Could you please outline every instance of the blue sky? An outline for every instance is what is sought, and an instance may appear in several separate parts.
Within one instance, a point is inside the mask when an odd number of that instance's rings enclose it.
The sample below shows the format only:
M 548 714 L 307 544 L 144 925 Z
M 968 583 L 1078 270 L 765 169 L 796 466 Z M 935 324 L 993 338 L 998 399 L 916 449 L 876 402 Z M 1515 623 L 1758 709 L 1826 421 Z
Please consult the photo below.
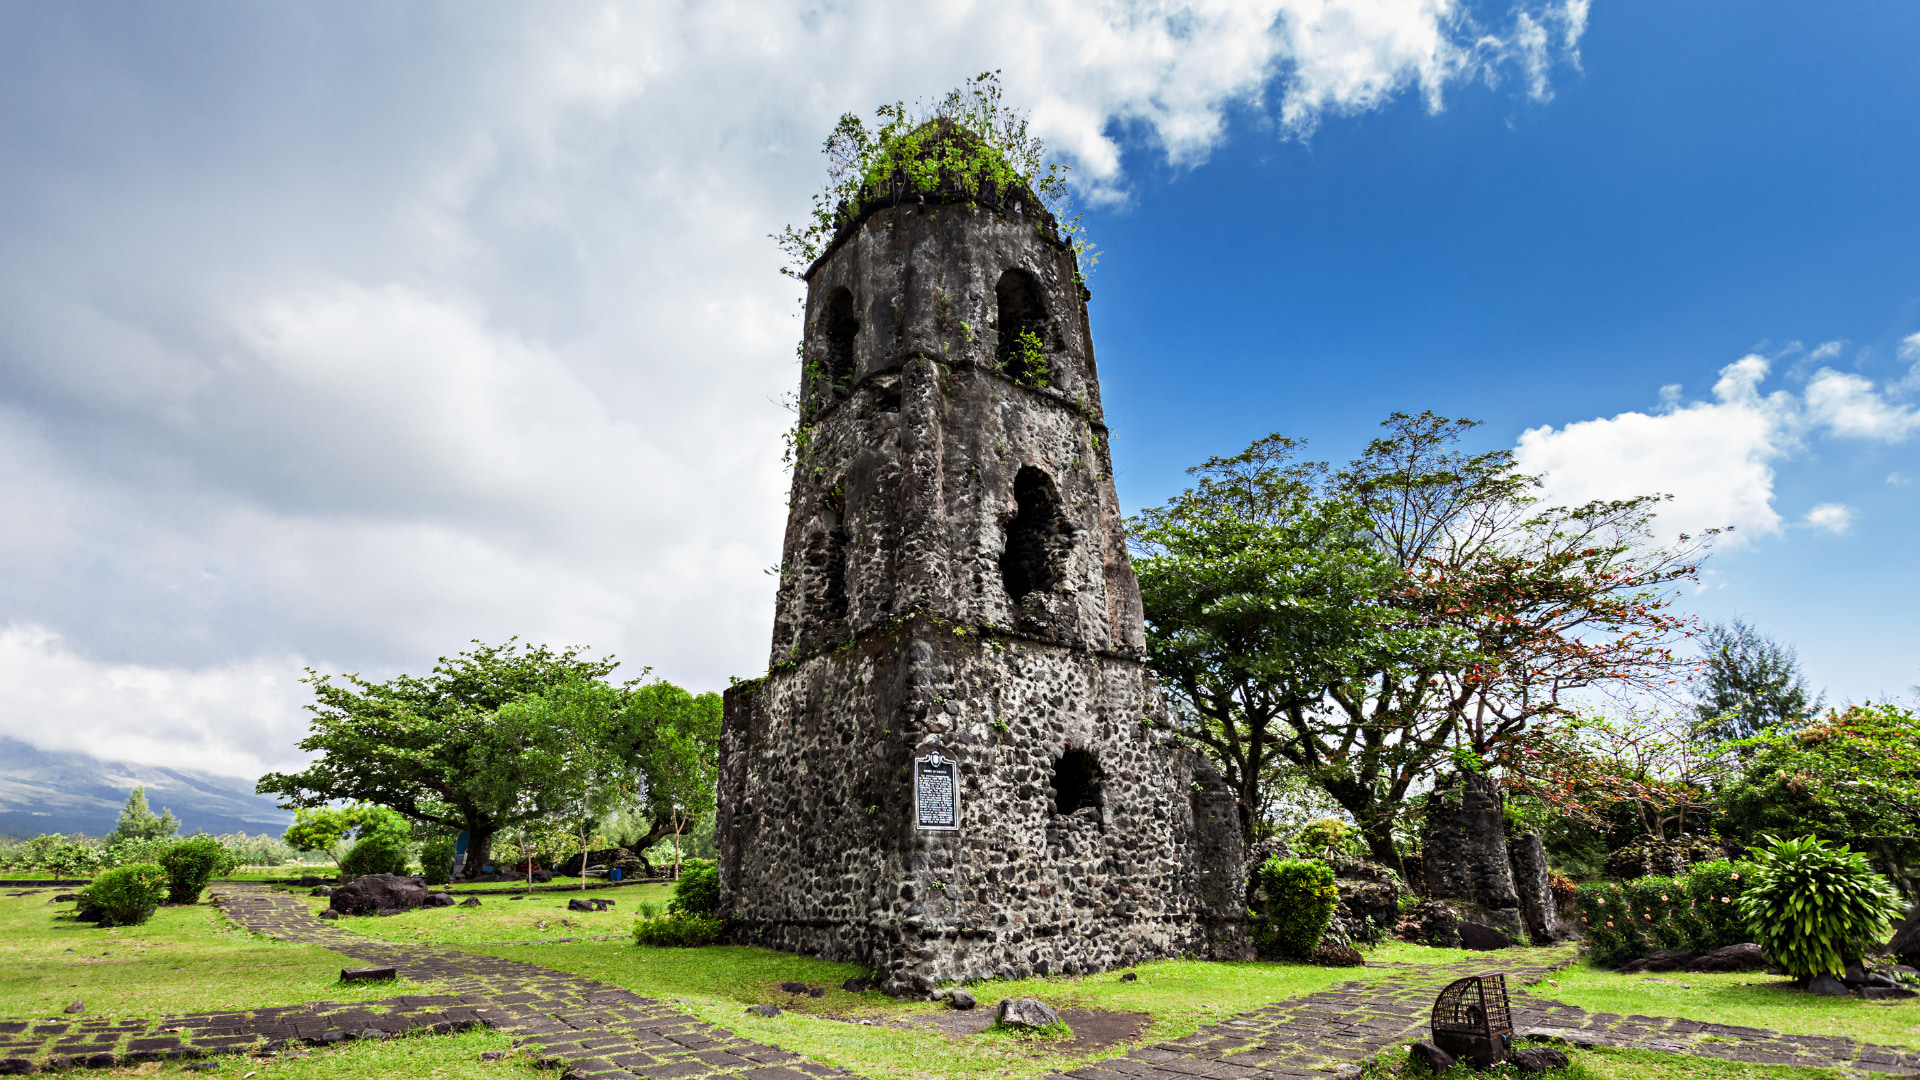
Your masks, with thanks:
M 288 763 L 304 724 L 300 670 L 416 671 L 472 638 L 584 643 L 699 689 L 763 668 L 783 515 L 779 397 L 794 386 L 795 289 L 767 235 L 800 215 L 823 174 L 818 145 L 840 111 L 933 96 L 990 67 L 1080 181 L 1102 249 L 1092 311 L 1123 503 L 1135 510 L 1178 491 L 1187 465 L 1279 430 L 1338 460 L 1356 451 L 1387 411 L 1427 409 L 1484 420 L 1479 446 L 1515 446 L 1560 499 L 1672 491 L 1671 528 L 1739 524 L 1689 605 L 1710 619 L 1741 615 L 1799 648 L 1814 682 L 1837 700 L 1903 692 L 1920 680 L 1912 533 L 1920 439 L 1920 247 L 1915 208 L 1920 10 L 1910 5 L 1463 3 L 1447 0 L 1067 0 L 906 8 L 871 0 L 725 3 L 370 3 L 11 4 L 0 16 L 0 522 L 0 732 L 41 745 L 246 776 Z

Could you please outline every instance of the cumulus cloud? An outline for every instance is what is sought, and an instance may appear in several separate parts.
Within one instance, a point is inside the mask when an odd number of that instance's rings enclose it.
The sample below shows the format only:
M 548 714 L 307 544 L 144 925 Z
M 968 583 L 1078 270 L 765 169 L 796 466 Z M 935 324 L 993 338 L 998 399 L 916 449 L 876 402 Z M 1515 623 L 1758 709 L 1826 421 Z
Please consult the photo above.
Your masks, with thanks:
M 472 637 L 588 644 L 698 687 L 764 666 L 784 491 L 777 396 L 792 388 L 796 296 L 766 235 L 800 215 L 822 172 L 818 146 L 840 111 L 929 96 L 993 68 L 1093 199 L 1123 199 L 1122 148 L 1142 145 L 1185 167 L 1205 160 L 1237 110 L 1271 118 L 1282 137 L 1307 138 L 1324 117 L 1373 108 L 1407 91 L 1439 110 L 1450 87 L 1512 78 L 1543 101 L 1556 63 L 1577 64 L 1585 0 L 1472 8 L 1454 0 L 1052 0 L 907 7 L 864 1 L 815 7 L 742 1 L 713 4 L 609 3 L 490 9 L 431 3 L 400 19 L 369 10 L 8 8 L 0 17 L 0 112 L 10 148 L 0 169 L 0 498 L 0 557 L 27 571 L 1 576 L 0 719 L 23 739 L 246 773 L 297 733 L 300 657 L 378 676 L 420 667 Z
M 1825 503 L 1816 506 L 1807 512 L 1804 519 L 1807 524 L 1816 529 L 1837 534 L 1844 533 L 1850 529 L 1856 512 L 1846 505 L 1835 503 Z
M 1648 494 L 1671 495 L 1656 524 L 1663 536 L 1731 526 L 1733 543 L 1782 532 L 1783 517 L 1775 507 L 1775 464 L 1805 448 L 1811 438 L 1832 438 L 1898 443 L 1919 426 L 1914 410 L 1891 400 L 1890 390 L 1858 375 L 1822 368 L 1809 379 L 1803 393 L 1761 390 L 1773 367 L 1766 357 L 1751 354 L 1721 369 L 1710 401 L 1683 402 L 1678 385 L 1661 388 L 1662 408 L 1527 430 L 1519 438 L 1516 455 L 1522 469 L 1544 477 L 1546 498 L 1563 505 Z M 1828 502 L 1806 512 L 1805 523 L 1827 532 L 1845 532 L 1855 512 L 1843 505 Z M 1840 351 L 1822 345 L 1814 354 L 1829 359 Z

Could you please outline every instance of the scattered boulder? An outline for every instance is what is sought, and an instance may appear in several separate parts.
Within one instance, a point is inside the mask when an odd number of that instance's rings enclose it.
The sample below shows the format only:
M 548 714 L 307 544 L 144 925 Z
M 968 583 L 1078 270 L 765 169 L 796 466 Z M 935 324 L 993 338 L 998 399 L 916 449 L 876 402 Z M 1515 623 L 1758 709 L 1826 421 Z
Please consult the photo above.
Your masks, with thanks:
M 1551 1047 L 1529 1046 L 1512 1051 L 1507 1058 L 1508 1063 L 1524 1074 L 1542 1074 L 1553 1070 L 1566 1069 L 1571 1063 L 1565 1053 Z
M 1868 986 L 1860 989 L 1859 993 L 1862 998 L 1868 1000 L 1910 999 L 1918 996 L 1915 991 L 1897 986 Z
M 83 1012 L 85 1008 L 83 1001 L 76 1000 L 65 1007 L 64 1012 L 69 1014 L 73 1014 Z
M 1364 960 L 1361 954 L 1351 946 L 1324 939 L 1316 948 L 1312 956 L 1312 962 L 1322 966 L 1341 967 L 1364 966 Z
M 295 884 L 299 887 L 313 887 L 325 884 L 326 879 L 315 876 L 301 876 Z
M 52 897 L 49 901 L 49 903 L 78 901 L 82 896 L 78 893 L 60 893 Z
M 484 1051 L 481 1055 L 481 1061 L 497 1061 L 505 1059 L 508 1054 L 504 1051 Z
M 782 1011 L 779 1007 L 769 1004 L 747 1006 L 745 1011 L 762 1017 L 770 1018 L 780 1016 Z
M 1432 1074 L 1436 1076 L 1443 1074 L 1453 1067 L 1455 1060 L 1452 1055 L 1430 1042 L 1420 1041 L 1412 1044 L 1409 1048 L 1410 1060 L 1419 1064 Z
M 482 902 L 478 896 L 472 896 L 460 902 L 458 906 L 465 907 L 477 907 L 482 906 Z
M 995 1021 L 998 1025 L 1033 1029 L 1043 1029 L 1059 1023 L 1058 1013 L 1051 1007 L 1035 999 L 1023 998 L 1002 1000 L 997 1007 Z
M 341 916 L 337 910 L 331 908 L 322 911 L 318 917 L 323 920 L 338 920 Z
M 362 876 L 334 890 L 329 899 L 329 909 L 344 915 L 370 915 L 388 910 L 407 911 L 422 906 L 429 892 L 423 878 L 384 874 Z
M 322 885 L 314 887 L 311 891 L 309 895 L 317 897 L 329 897 L 334 891 L 332 887 Z
M 1899 959 L 1906 964 L 1920 967 L 1920 905 L 1916 905 L 1905 919 L 1895 930 L 1886 947 L 1886 951 Z
M 1400 926 L 1400 937 L 1411 942 L 1441 948 L 1458 948 L 1461 943 L 1461 918 L 1456 908 L 1441 900 L 1426 900 L 1417 905 Z
M 594 903 L 590 900 L 582 898 L 575 898 L 568 901 L 567 908 L 572 911 L 593 912 L 599 910 Z
M 1491 951 L 1508 948 L 1513 945 L 1512 939 L 1498 929 L 1481 923 L 1464 921 L 1459 924 L 1460 946 L 1466 949 L 1480 951 Z
M 1807 988 L 1810 993 L 1821 996 L 1850 996 L 1850 990 L 1842 981 L 1829 974 L 1823 974 L 1812 978 Z
M 1617 970 L 1623 974 L 1688 970 L 1696 955 L 1685 950 L 1672 949 L 1670 950 L 1657 950 L 1644 957 L 1627 962 Z
M 1764 969 L 1768 964 L 1768 958 L 1756 943 L 1740 943 L 1719 948 L 1694 959 L 1687 970 L 1703 972 L 1720 972 L 1754 970 Z
M 1671 839 L 1643 836 L 1607 856 L 1604 866 L 1606 876 L 1620 880 L 1632 880 L 1649 876 L 1680 876 L 1692 865 L 1725 857 L 1724 849 L 1697 836 L 1683 836 Z
M 1120 981 L 1125 982 L 1130 982 L 1137 981 L 1138 977 L 1136 972 L 1126 972 L 1120 977 Z
M 423 905 L 429 907 L 442 907 L 455 906 L 456 902 L 453 896 L 446 892 L 430 892 L 424 900 Z
M 866 991 L 869 987 L 868 979 L 854 977 L 843 981 L 842 989 L 851 993 L 861 993 Z
M 963 1011 L 971 1010 L 976 1007 L 977 1001 L 973 995 L 964 989 L 955 988 L 949 996 L 949 1004 L 952 1009 Z
M 797 995 L 807 994 L 812 988 L 805 982 L 787 981 L 779 984 L 778 989 L 788 994 Z
M 554 876 L 551 872 L 544 870 L 534 870 L 531 874 L 531 880 L 535 883 L 548 883 L 552 881 Z

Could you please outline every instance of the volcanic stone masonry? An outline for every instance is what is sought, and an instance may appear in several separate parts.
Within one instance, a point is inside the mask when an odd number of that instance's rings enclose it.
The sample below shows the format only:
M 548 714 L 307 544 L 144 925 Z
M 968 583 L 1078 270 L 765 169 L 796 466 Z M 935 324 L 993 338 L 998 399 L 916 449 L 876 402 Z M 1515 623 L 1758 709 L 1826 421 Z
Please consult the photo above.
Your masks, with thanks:
M 1082 284 L 1073 252 L 1029 193 L 912 192 L 901 185 L 868 197 L 808 274 L 800 427 L 768 676 L 727 692 L 720 783 L 721 908 L 738 940 L 868 965 L 888 993 L 921 996 L 945 982 L 1095 971 L 1156 956 L 1249 956 L 1239 895 L 1245 871 L 1232 795 L 1202 758 L 1172 743 L 1162 699 L 1144 658 L 1143 612 L 1115 495 Z

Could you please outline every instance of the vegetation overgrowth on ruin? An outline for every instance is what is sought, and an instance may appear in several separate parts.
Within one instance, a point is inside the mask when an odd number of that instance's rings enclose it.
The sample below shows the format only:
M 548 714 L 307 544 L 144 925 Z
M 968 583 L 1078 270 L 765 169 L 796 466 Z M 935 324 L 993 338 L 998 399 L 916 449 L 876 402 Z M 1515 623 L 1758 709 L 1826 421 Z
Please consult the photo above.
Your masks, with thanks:
M 1067 179 L 1069 167 L 1047 157 L 1045 144 L 1031 133 L 1027 114 L 1005 103 L 999 72 L 984 72 L 930 103 L 894 102 L 877 107 L 872 127 L 856 113 L 844 113 L 823 145 L 829 169 L 824 189 L 814 195 L 806 222 L 787 226 L 773 237 L 791 261 L 781 272 L 798 277 L 824 253 L 838 231 L 857 217 L 866 203 L 898 194 L 955 195 L 1010 204 L 1022 199 L 1038 203 L 1070 242 L 1086 273 L 1098 261 L 1084 234 Z

